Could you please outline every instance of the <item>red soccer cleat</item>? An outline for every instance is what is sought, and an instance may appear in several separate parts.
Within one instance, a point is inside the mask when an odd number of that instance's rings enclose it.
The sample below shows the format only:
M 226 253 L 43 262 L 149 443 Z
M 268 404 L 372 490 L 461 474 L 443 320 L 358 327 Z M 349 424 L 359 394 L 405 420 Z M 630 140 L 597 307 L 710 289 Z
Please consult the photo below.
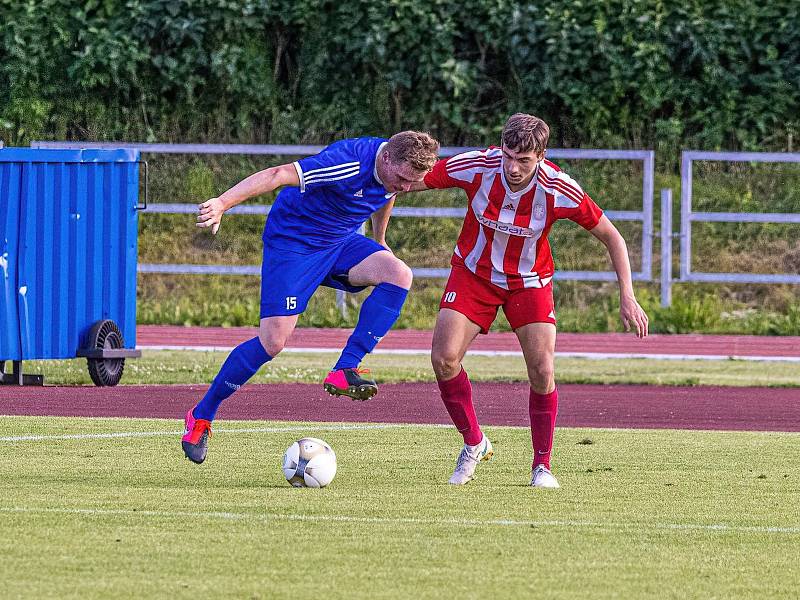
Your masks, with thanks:
M 346 368 L 330 372 L 324 381 L 323 385 L 325 390 L 330 394 L 336 396 L 347 396 L 355 400 L 363 401 L 369 399 L 377 393 L 378 389 L 375 381 L 362 378 L 360 374 L 365 374 L 369 373 L 369 369 Z
M 195 419 L 192 413 L 193 409 L 189 409 L 185 418 L 185 430 L 182 439 L 182 447 L 187 458 L 193 462 L 199 464 L 205 460 L 207 452 L 207 447 L 208 439 L 212 434 L 210 421 L 203 419 Z

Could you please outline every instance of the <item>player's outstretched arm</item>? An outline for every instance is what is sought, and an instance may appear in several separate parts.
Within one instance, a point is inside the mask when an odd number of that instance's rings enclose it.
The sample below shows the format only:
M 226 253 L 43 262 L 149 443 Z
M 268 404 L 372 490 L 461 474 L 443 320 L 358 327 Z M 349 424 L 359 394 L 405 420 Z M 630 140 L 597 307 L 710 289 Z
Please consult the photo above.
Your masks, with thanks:
M 410 192 L 423 191 L 431 189 L 423 180 L 418 182 L 411 182 L 409 188 L 406 193 Z
M 406 192 L 412 192 L 423 191 L 431 189 L 444 189 L 460 187 L 464 187 L 464 182 L 451 178 L 447 170 L 447 166 L 449 159 L 440 159 L 434 165 L 430 172 L 429 171 L 423 180 L 411 182 Z
M 617 229 L 604 214 L 598 223 L 590 232 L 606 246 L 614 268 L 616 272 L 620 290 L 620 316 L 626 332 L 634 325 L 638 337 L 642 338 L 648 335 L 648 317 L 636 300 L 633 288 L 630 263 L 626 243 Z
M 279 187 L 290 185 L 299 186 L 299 178 L 295 167 L 290 163 L 266 169 L 249 176 L 216 198 L 212 198 L 198 206 L 197 227 L 207 228 L 211 227 L 212 234 L 216 234 L 220 226 L 224 212 L 250 198 L 273 191 Z

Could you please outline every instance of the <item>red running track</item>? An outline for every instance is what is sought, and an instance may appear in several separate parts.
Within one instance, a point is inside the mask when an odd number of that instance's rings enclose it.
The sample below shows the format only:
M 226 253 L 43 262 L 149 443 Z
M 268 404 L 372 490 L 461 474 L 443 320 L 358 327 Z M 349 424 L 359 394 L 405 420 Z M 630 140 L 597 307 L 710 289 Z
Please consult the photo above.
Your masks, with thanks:
M 781 388 L 679 387 L 580 385 L 561 385 L 558 426 L 567 427 L 661 428 L 723 430 L 778 431 L 800 432 L 800 389 Z M 434 383 L 382 384 L 378 397 L 363 403 L 328 396 L 318 384 L 267 384 L 246 386 L 223 404 L 218 416 L 222 419 L 314 421 L 331 422 L 450 423 Z M 76 387 L 0 388 L 0 414 L 13 415 L 171 418 L 176 420 L 176 431 L 186 411 L 201 398 L 207 386 L 119 386 L 114 388 Z M 528 425 L 528 386 L 521 383 L 474 383 L 476 408 L 481 422 L 487 425 Z
M 800 336 L 776 337 L 719 335 L 670 335 L 656 334 L 640 340 L 631 334 L 613 333 L 591 334 L 559 333 L 556 344 L 556 352 L 591 352 L 614 353 L 692 355 L 800 357 Z M 221 328 L 139 325 L 137 329 L 137 343 L 138 347 L 155 346 L 203 346 L 232 347 L 256 335 L 258 329 L 250 327 Z M 342 348 L 352 330 L 346 329 L 297 328 L 286 347 L 293 348 Z M 379 349 L 411 349 L 430 350 L 432 331 L 391 330 L 380 343 Z M 471 346 L 472 350 L 520 351 L 515 334 L 508 332 L 492 332 L 487 335 L 480 335 Z

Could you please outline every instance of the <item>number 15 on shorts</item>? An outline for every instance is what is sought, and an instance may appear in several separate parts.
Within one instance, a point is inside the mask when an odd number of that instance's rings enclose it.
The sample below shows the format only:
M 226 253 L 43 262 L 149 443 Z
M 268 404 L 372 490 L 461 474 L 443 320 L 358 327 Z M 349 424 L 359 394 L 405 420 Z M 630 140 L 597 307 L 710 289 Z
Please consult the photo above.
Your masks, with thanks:
M 296 309 L 297 303 L 297 297 L 286 297 L 286 310 L 292 310 Z

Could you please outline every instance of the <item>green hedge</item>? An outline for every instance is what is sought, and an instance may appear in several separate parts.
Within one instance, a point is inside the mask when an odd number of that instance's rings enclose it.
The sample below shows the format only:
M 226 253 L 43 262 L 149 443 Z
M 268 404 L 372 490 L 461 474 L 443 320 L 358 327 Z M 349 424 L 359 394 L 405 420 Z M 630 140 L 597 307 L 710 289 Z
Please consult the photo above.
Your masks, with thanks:
M 9 144 L 27 144 L 32 138 L 119 139 L 191 141 L 321 142 L 352 133 L 383 134 L 406 127 L 428 128 L 447 144 L 482 143 L 495 138 L 505 115 L 521 109 L 545 117 L 554 127 L 552 146 L 652 147 L 672 152 L 680 147 L 783 150 L 791 148 L 800 116 L 800 4 L 795 0 L 754 3 L 747 0 L 688 0 L 682 3 L 627 0 L 601 0 L 554 3 L 495 0 L 301 0 L 87 0 L 0 0 L 0 136 Z

